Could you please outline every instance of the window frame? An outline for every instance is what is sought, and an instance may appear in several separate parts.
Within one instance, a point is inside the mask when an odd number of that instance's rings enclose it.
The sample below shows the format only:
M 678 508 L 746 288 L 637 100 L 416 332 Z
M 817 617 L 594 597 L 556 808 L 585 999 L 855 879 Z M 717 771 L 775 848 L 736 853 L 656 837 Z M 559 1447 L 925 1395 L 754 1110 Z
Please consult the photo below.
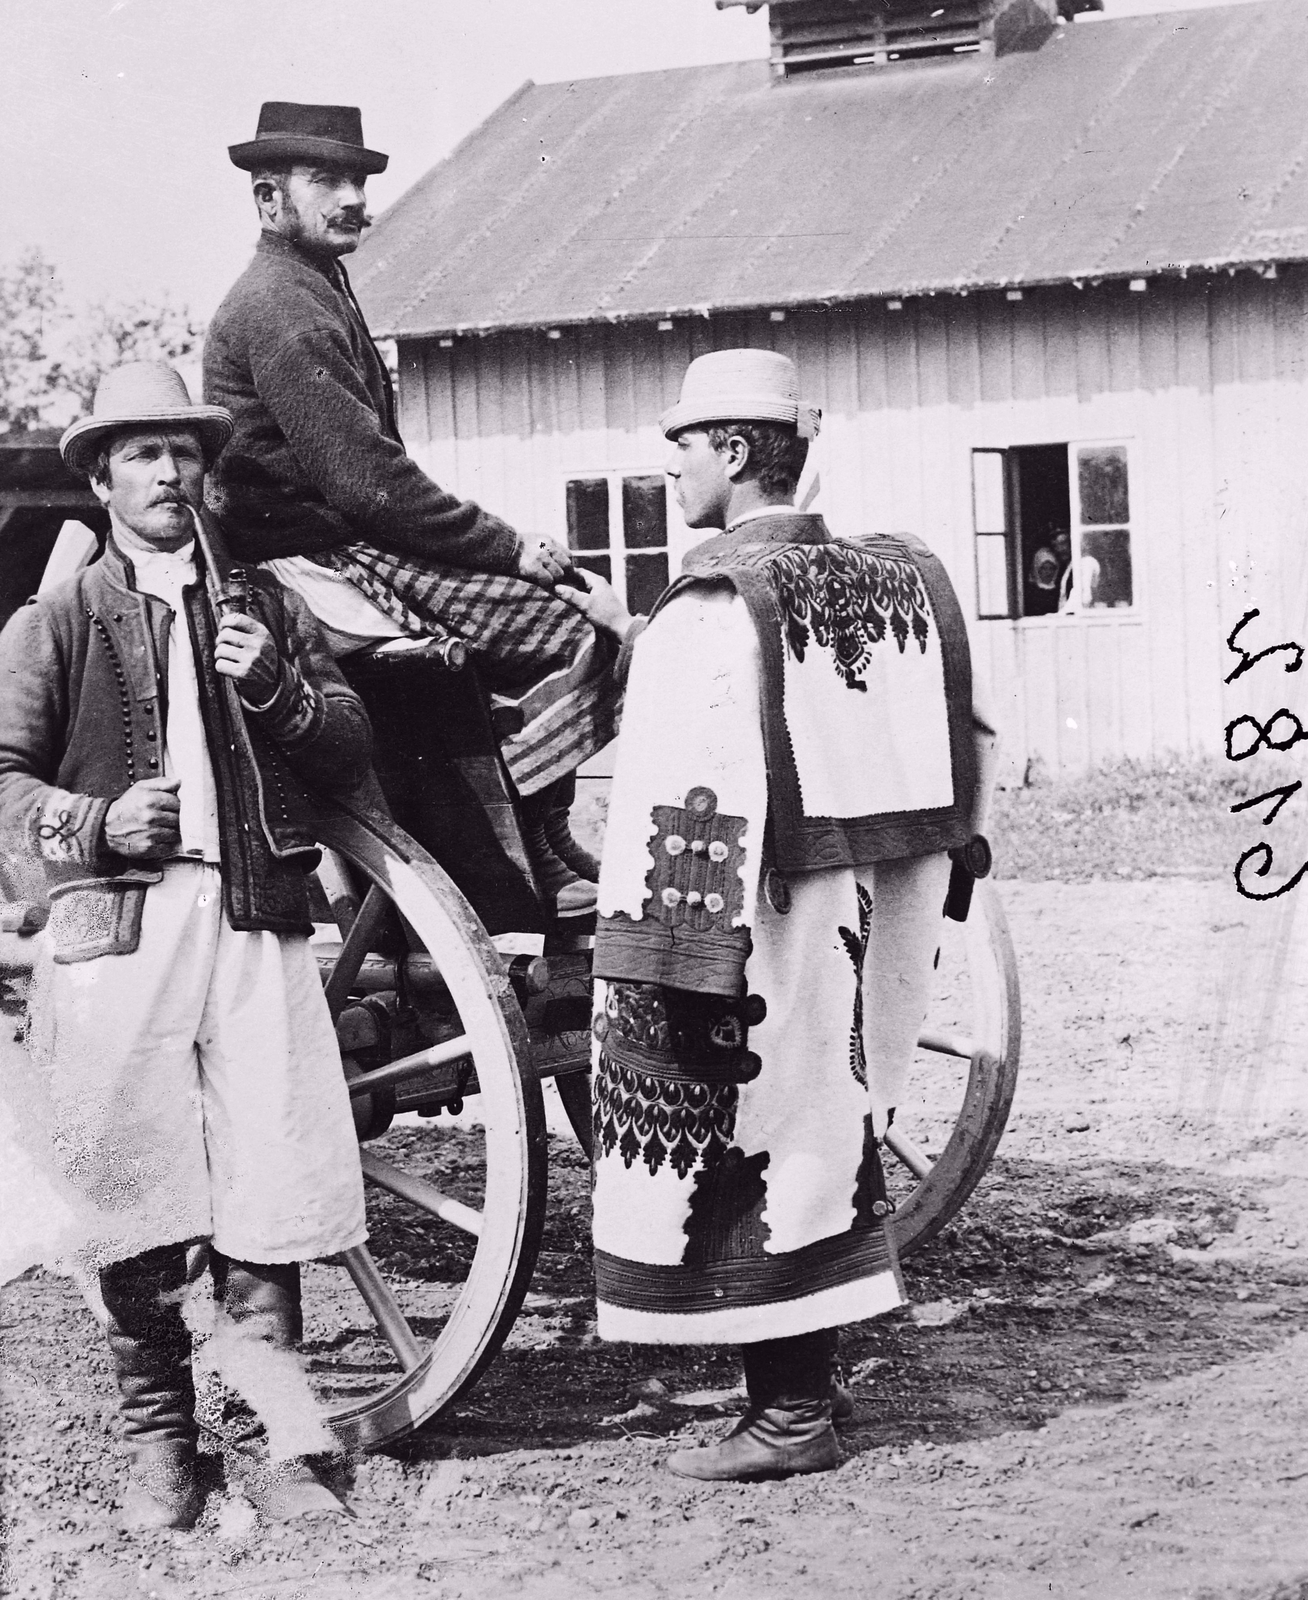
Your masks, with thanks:
M 662 467 L 617 467 L 568 469 L 561 476 L 561 508 L 562 542 L 582 564 L 588 558 L 607 557 L 609 564 L 612 584 L 623 604 L 629 606 L 627 587 L 628 561 L 654 558 L 661 553 L 667 562 L 669 583 L 675 575 L 672 562 L 674 515 L 678 509 L 672 495 L 670 481 Z M 569 482 L 604 480 L 608 487 L 608 541 L 606 547 L 587 550 L 573 549 L 569 543 L 567 496 Z M 663 482 L 664 502 L 664 541 L 662 545 L 646 546 L 628 546 L 625 541 L 623 497 L 624 479 L 657 478 Z
M 1005 621 L 1028 628 L 1058 626 L 1078 620 L 1097 625 L 1113 620 L 1139 622 L 1145 616 L 1137 537 L 1140 520 L 1140 495 L 1137 442 L 1134 435 L 1101 435 L 1043 441 L 1038 439 L 1003 445 L 974 445 L 969 448 L 969 517 L 975 586 L 975 619 L 979 622 Z M 1073 591 L 1071 606 L 1041 615 L 1027 615 L 1021 611 L 1022 572 L 1014 512 L 1014 451 L 1043 445 L 1062 445 L 1066 451 L 1072 550 Z M 996 454 L 1003 460 L 1004 530 L 1008 612 L 982 612 L 981 540 L 1002 537 L 992 530 L 977 530 L 976 456 Z M 1131 565 L 1131 604 L 1123 606 L 1087 607 L 1080 601 L 1082 533 L 1125 528 Z M 1116 447 L 1125 450 L 1129 515 L 1123 523 L 1083 524 L 1077 451 L 1097 447 Z
M 1107 436 L 1069 440 L 1067 446 L 1073 580 L 1069 607 L 1055 614 L 1061 617 L 1081 617 L 1094 621 L 1112 617 L 1137 618 L 1142 614 L 1135 535 L 1137 520 L 1138 497 L 1133 440 L 1128 436 Z M 1131 575 L 1131 601 L 1128 605 L 1093 607 L 1085 605 L 1082 598 L 1082 537 L 1085 532 L 1109 531 L 1125 528 Z M 1094 448 L 1120 448 L 1125 452 L 1128 511 L 1126 520 L 1107 523 L 1086 523 L 1082 518 L 1080 476 L 1077 451 Z

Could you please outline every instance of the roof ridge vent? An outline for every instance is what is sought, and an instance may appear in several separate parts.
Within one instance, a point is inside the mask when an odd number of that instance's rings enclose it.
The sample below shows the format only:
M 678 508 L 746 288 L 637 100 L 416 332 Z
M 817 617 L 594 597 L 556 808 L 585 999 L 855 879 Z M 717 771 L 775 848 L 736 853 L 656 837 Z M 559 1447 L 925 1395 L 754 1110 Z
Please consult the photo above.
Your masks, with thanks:
M 925 60 L 975 55 L 997 55 L 1038 48 L 1062 20 L 1087 10 L 1102 10 L 1104 0 L 715 0 L 719 8 L 744 4 L 752 12 L 768 2 L 773 73 L 781 79 L 833 68 L 884 66 Z

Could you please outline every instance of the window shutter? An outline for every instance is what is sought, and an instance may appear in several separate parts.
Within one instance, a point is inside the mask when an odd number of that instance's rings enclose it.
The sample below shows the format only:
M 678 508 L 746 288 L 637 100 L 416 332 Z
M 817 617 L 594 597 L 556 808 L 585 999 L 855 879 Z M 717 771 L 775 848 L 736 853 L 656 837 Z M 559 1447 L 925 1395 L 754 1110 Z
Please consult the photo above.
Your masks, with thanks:
M 972 452 L 972 481 L 973 515 L 976 557 L 977 614 L 980 619 L 1008 619 L 1017 615 L 1016 584 L 1008 491 L 1007 451 L 978 448 Z

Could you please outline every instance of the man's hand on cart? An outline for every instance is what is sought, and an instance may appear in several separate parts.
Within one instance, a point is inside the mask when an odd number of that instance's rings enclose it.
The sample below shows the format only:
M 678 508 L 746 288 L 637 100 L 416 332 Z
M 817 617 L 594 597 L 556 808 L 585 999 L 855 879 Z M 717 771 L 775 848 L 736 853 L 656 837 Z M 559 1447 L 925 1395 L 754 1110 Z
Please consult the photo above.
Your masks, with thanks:
M 559 590 L 560 597 L 585 614 L 595 627 L 613 633 L 620 641 L 625 640 L 635 620 L 608 581 L 587 569 L 574 568 L 574 585 Z
M 136 782 L 111 804 L 105 816 L 104 830 L 106 843 L 113 852 L 126 857 L 140 859 L 164 858 L 177 852 L 181 844 L 180 821 L 179 779 L 175 777 L 155 777 Z
M 218 672 L 234 680 L 243 699 L 253 705 L 269 702 L 276 690 L 280 668 L 276 645 L 269 631 L 253 617 L 240 612 L 227 612 L 223 617 L 215 648 L 214 664 Z

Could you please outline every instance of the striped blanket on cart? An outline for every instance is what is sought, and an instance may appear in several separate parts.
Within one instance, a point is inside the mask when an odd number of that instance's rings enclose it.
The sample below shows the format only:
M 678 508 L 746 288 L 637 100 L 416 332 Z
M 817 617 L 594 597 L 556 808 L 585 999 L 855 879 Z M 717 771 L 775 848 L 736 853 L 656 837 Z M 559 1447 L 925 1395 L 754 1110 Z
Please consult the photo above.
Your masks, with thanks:
M 621 692 L 613 671 L 617 647 L 608 634 L 599 635 L 584 616 L 553 593 L 515 576 L 481 573 L 391 553 L 357 542 L 332 553 L 332 564 L 409 636 L 461 637 L 471 652 L 494 705 L 516 707 L 521 714 L 521 728 L 500 745 L 518 792 L 529 795 L 571 772 L 615 737 Z

